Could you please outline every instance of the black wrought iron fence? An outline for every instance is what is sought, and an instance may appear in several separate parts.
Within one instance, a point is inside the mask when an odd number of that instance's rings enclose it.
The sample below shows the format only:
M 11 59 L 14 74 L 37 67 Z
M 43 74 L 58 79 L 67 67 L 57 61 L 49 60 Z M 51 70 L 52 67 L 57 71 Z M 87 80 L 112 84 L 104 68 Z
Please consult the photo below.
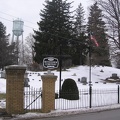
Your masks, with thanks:
M 58 93 L 58 97 L 56 97 L 55 102 L 55 109 L 60 110 L 74 109 L 87 108 L 85 109 L 89 108 L 102 106 L 106 106 L 115 104 L 119 104 L 120 102 L 120 93 L 119 86 L 115 88 L 109 88 L 95 89 L 91 87 L 86 89 L 80 89 L 79 92 L 79 99 L 75 100 L 74 99 L 75 98 L 71 97 L 72 99 L 68 99 L 60 98 Z M 26 111 L 40 111 L 41 109 L 42 104 L 41 101 L 41 89 L 29 88 L 25 88 L 24 96 L 24 100 L 25 102 L 24 107 Z M 69 93 L 69 96 L 74 96 L 73 94 Z M 57 92 L 56 93 L 57 95 Z
M 109 105 L 117 104 L 118 103 L 118 99 L 119 97 L 117 88 L 112 88 L 110 89 L 93 89 L 92 92 L 92 104 L 91 102 L 92 107 L 106 106 Z
M 88 108 L 103 106 L 111 105 L 116 104 L 118 103 L 119 105 L 119 85 L 117 89 L 117 87 L 115 88 L 109 88 L 95 89 L 91 87 L 87 89 L 83 89 L 79 90 L 79 99 L 77 100 L 70 100 L 62 98 L 59 98 L 55 100 L 55 109 L 59 109 L 64 110 L 69 109 L 73 109 Z M 71 96 L 73 95 L 72 93 Z

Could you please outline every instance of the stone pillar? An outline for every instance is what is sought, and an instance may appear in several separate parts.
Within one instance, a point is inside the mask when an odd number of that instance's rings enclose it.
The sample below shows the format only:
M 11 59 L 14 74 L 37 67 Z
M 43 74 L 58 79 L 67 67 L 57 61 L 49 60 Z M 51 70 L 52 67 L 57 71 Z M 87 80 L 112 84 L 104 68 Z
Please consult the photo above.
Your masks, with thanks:
M 6 90 L 6 110 L 8 114 L 20 114 L 24 113 L 24 76 L 26 68 L 25 66 L 15 65 L 9 65 L 11 66 L 7 66 L 6 69 L 6 81 L 7 79 L 6 83 L 7 81 Z
M 42 112 L 45 113 L 50 112 L 50 111 L 55 109 L 55 82 L 57 78 L 58 77 L 52 74 L 45 74 L 47 75 L 42 75 L 41 77 L 43 82 L 42 85 L 43 89 L 42 87 Z

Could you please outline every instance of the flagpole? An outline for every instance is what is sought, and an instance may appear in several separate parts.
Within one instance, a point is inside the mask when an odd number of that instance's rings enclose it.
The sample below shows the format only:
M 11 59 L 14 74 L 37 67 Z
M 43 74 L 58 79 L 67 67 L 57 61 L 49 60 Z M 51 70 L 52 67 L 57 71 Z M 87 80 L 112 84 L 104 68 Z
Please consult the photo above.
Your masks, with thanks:
M 91 74 L 91 44 L 92 46 L 91 41 L 91 33 L 89 33 L 89 100 L 90 98 L 89 105 L 90 109 L 92 106 L 92 87 Z
M 97 48 L 99 45 L 96 39 L 92 34 L 90 31 L 89 36 L 89 85 L 91 86 L 92 85 L 91 76 L 91 59 L 92 61 L 91 56 L 91 51 L 92 53 L 91 49 L 92 45 L 92 40 L 96 46 Z

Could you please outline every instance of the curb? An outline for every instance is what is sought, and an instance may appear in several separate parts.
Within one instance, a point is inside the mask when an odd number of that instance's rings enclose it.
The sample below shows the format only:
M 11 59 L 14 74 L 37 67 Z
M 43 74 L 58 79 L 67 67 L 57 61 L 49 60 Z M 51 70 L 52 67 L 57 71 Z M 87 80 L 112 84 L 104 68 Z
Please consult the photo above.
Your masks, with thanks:
M 12 120 L 28 120 L 33 119 L 31 120 L 35 119 L 44 118 L 52 117 L 65 116 L 70 115 L 83 114 L 90 113 L 99 112 L 112 110 L 120 108 L 120 105 L 117 104 L 117 105 L 106 106 L 102 107 L 88 108 L 80 109 L 74 110 L 76 109 L 72 110 L 56 110 L 52 111 L 49 113 L 27 113 L 23 115 L 13 115 L 12 118 L 8 118 L 8 116 L 7 119 Z M 4 117 L 3 119 L 5 120 L 6 118 Z

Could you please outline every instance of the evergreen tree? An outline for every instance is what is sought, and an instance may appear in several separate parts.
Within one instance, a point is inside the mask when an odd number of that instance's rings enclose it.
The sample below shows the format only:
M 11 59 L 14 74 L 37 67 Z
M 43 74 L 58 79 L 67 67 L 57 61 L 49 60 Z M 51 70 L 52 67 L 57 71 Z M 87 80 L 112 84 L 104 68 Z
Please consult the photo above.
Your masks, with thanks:
M 72 43 L 71 50 L 72 61 L 74 65 L 81 65 L 85 64 L 86 58 L 88 51 L 88 37 L 84 34 L 86 33 L 81 33 L 80 36 L 79 36 L 76 38 L 75 39 Z
M 77 9 L 76 8 L 75 21 L 75 30 L 76 40 L 77 42 L 73 44 L 73 51 L 74 49 L 73 56 L 73 63 L 77 65 L 81 64 L 79 65 L 85 64 L 85 60 L 87 52 L 87 37 L 85 33 L 86 30 L 85 19 L 84 17 L 85 13 L 84 9 L 81 3 L 80 3 Z
M 103 16 L 102 14 L 102 10 L 98 7 L 97 2 L 93 4 L 90 8 L 90 12 L 88 20 L 88 33 L 92 32 L 97 41 L 99 45 L 100 46 L 96 47 L 92 44 L 93 47 L 91 48 L 92 50 L 92 64 L 94 65 L 98 64 L 96 65 L 110 65 L 109 54 L 108 40 L 106 36 L 107 36 L 105 32 L 106 32 L 105 26 L 105 22 L 102 20 Z M 92 43 L 92 40 L 91 41 Z
M 68 54 L 69 52 L 69 48 L 70 44 L 69 39 L 71 39 L 72 31 L 72 27 L 70 7 L 71 3 L 67 3 L 67 0 L 64 1 L 60 0 L 53 0 L 51 1 L 47 0 L 45 5 L 43 6 L 46 7 L 42 10 L 41 11 L 40 15 L 41 19 L 38 23 L 39 29 L 39 31 L 34 31 L 35 35 L 33 36 L 35 40 L 34 47 L 34 49 L 36 53 L 34 60 L 39 63 L 42 62 L 43 58 L 43 55 L 56 55 L 60 54 L 60 44 L 62 47 L 62 54 Z
M 75 21 L 75 26 L 76 30 L 75 28 L 77 36 L 80 36 L 80 34 L 85 32 L 86 31 L 85 28 L 86 28 L 84 15 L 85 15 L 85 12 L 83 7 L 81 3 L 80 3 L 77 9 L 76 8 Z
M 14 48 L 14 46 L 10 45 L 9 44 L 9 35 L 6 35 L 6 27 L 2 24 L 4 23 L 0 22 L 0 68 L 2 69 L 7 65 L 14 64 L 14 53 L 12 52 Z

